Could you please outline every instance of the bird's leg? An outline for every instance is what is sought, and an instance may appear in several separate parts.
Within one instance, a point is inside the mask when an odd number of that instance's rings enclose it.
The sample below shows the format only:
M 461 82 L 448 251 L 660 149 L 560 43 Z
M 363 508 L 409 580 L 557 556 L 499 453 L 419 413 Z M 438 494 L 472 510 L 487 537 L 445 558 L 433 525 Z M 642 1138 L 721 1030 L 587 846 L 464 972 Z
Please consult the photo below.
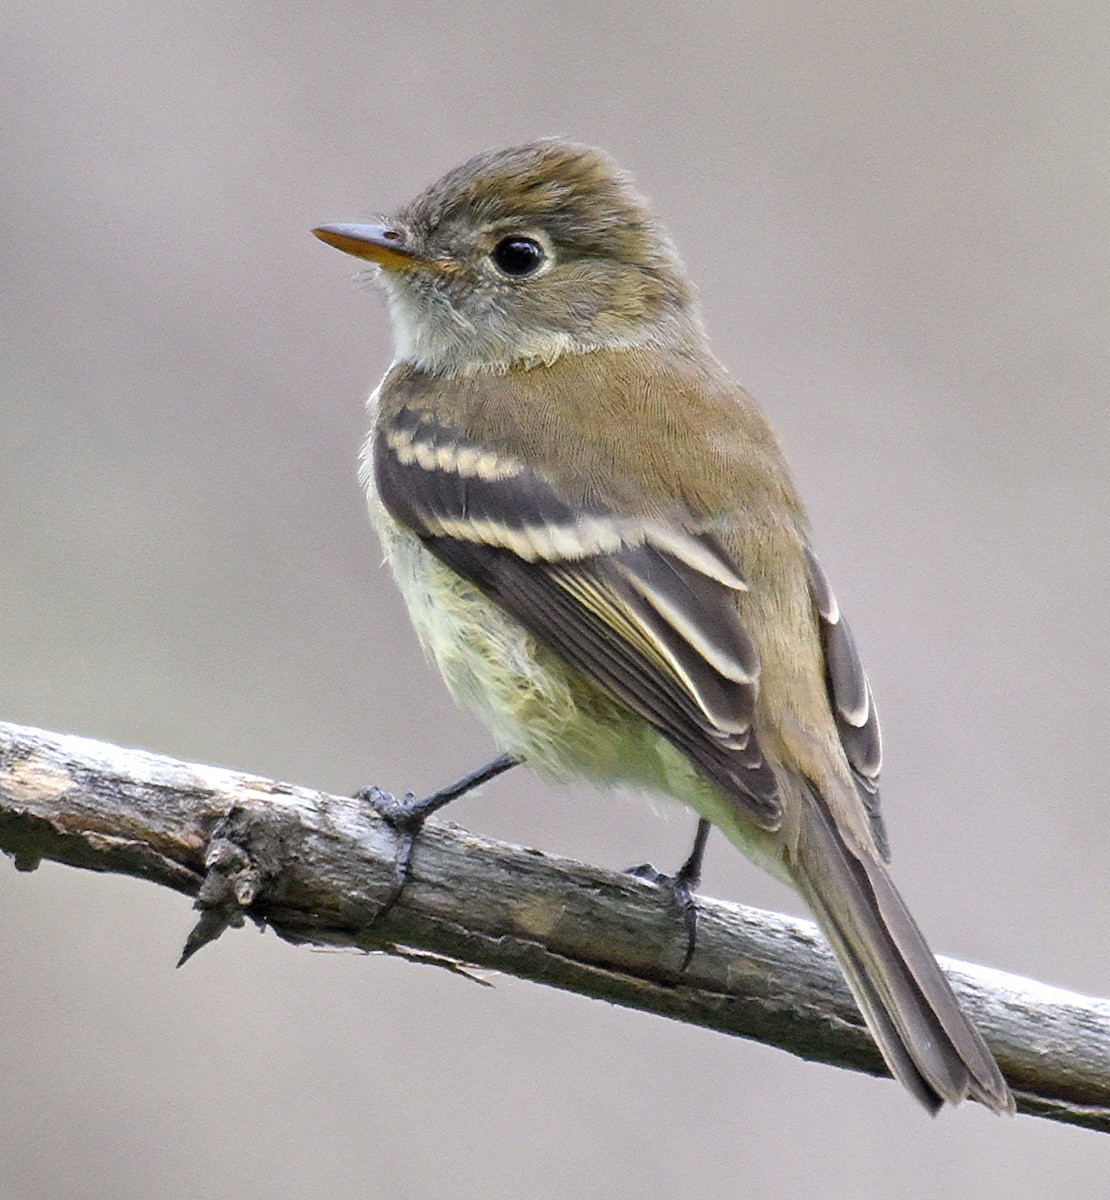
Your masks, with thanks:
M 648 862 L 629 869 L 626 873 L 668 888 L 682 914 L 687 936 L 687 947 L 679 972 L 684 972 L 690 964 L 696 948 L 698 916 L 696 903 L 693 894 L 700 882 L 705 849 L 711 826 L 704 818 L 699 820 L 693 847 L 687 859 L 674 875 L 665 875 Z
M 394 863 L 395 885 L 373 920 L 380 921 L 397 903 L 409 878 L 412 852 L 417 837 L 427 818 L 452 801 L 502 774 L 520 762 L 515 756 L 505 753 L 450 785 L 419 799 L 410 793 L 398 798 L 375 787 L 364 788 L 354 794 L 398 833 L 398 843 Z

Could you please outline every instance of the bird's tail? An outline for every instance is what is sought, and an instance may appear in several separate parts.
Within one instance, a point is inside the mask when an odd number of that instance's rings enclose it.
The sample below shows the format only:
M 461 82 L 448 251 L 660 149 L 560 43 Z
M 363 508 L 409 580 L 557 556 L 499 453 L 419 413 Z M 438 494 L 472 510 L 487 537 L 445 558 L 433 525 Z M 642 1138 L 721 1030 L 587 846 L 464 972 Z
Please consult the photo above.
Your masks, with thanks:
M 814 794 L 800 831 L 793 871 L 796 883 L 833 947 L 869 1027 L 893 1075 L 932 1112 L 970 1096 L 997 1112 L 1014 1112 L 1014 1100 L 989 1049 L 960 1006 L 948 982 L 882 863 L 838 826 L 824 801 Z

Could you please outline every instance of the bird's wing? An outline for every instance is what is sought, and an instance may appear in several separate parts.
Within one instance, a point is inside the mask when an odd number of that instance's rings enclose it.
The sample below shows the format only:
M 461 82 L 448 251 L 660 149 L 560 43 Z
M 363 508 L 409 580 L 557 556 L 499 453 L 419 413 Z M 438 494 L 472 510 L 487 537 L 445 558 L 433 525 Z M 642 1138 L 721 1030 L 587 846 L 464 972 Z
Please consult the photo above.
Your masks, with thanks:
M 759 657 L 739 618 L 736 595 L 748 585 L 710 530 L 622 516 L 599 504 L 572 506 L 556 485 L 538 471 L 463 436 L 428 413 L 406 407 L 378 428 L 373 465 L 379 497 L 394 518 L 416 534 L 437 557 L 485 592 L 567 662 L 637 712 L 767 828 L 776 829 L 783 815 L 775 777 L 760 748 L 751 724 L 759 680 Z
M 826 576 L 812 550 L 807 547 L 806 551 L 812 596 L 818 616 L 826 667 L 826 678 L 830 701 L 843 748 L 855 780 L 857 791 L 869 817 L 873 836 L 884 858 L 889 859 L 889 846 L 880 810 L 878 783 L 882 759 L 880 727 L 874 700 L 851 632 L 841 613 Z

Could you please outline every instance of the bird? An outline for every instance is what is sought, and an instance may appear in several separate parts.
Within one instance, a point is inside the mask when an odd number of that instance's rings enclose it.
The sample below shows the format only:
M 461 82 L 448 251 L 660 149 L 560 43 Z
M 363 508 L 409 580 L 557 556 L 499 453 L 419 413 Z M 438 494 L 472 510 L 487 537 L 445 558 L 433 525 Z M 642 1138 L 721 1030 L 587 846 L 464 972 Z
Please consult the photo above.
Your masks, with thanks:
M 457 702 L 485 722 L 503 754 L 486 768 L 432 798 L 409 826 L 469 785 L 521 761 L 550 780 L 619 785 L 677 798 L 700 817 L 694 853 L 671 882 L 689 912 L 709 826 L 802 896 L 827 939 L 891 1074 L 931 1112 L 971 1097 L 998 1113 L 1014 1112 L 1013 1095 L 890 878 L 888 841 L 879 805 L 881 742 L 874 698 L 851 633 L 813 547 L 810 525 L 775 433 L 754 401 L 732 378 L 710 347 L 687 271 L 664 229 L 629 177 L 601 150 L 555 137 L 471 157 L 397 211 L 371 224 L 324 224 L 312 232 L 327 244 L 366 261 L 387 297 L 396 357 L 369 402 L 371 429 L 359 470 L 371 514 L 417 634 Z M 402 822 L 400 802 L 386 812 Z

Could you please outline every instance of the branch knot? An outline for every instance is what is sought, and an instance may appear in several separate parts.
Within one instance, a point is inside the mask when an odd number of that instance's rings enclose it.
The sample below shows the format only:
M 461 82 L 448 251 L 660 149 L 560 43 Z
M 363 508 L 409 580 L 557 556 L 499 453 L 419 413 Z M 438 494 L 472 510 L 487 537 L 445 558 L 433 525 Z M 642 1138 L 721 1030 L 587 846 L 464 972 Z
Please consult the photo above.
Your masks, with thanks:
M 205 858 L 206 874 L 194 902 L 201 915 L 188 937 L 177 966 L 181 966 L 201 948 L 217 938 L 228 928 L 240 928 L 248 914 L 261 926 L 263 919 L 246 911 L 255 903 L 268 883 L 278 878 L 281 869 L 282 849 L 272 823 L 242 806 L 235 806 L 214 827 Z

